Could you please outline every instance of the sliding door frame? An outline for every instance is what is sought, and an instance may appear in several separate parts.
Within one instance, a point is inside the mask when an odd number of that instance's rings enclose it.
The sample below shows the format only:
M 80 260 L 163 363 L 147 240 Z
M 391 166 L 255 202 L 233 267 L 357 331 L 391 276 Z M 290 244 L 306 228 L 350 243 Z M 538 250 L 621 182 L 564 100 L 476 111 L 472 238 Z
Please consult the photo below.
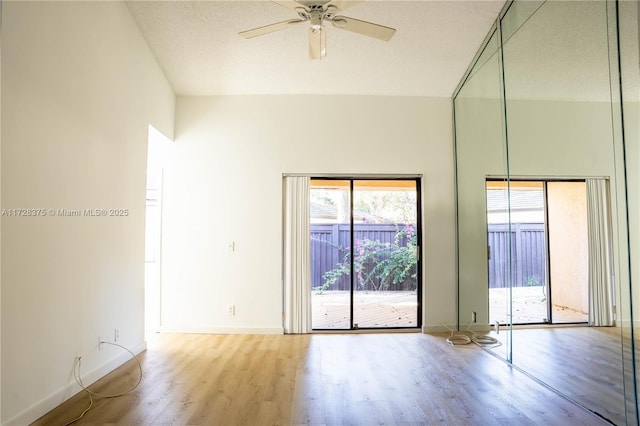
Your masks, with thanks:
M 587 325 L 589 321 L 571 322 L 564 322 L 556 323 L 553 318 L 552 282 L 551 281 L 551 256 L 549 240 L 549 222 L 548 199 L 548 183 L 559 182 L 563 183 L 576 182 L 580 182 L 584 183 L 589 179 L 596 178 L 592 176 L 580 177 L 574 176 L 568 177 L 522 176 L 515 177 L 511 176 L 508 182 L 538 182 L 542 183 L 543 189 L 544 216 L 545 244 L 545 263 L 546 275 L 545 284 L 547 291 L 547 313 L 548 321 L 535 322 L 531 323 L 513 323 L 513 317 L 510 325 L 515 326 L 540 325 Z M 505 176 L 492 175 L 485 177 L 485 186 L 487 182 L 506 182 Z M 487 273 L 487 286 L 490 290 L 490 277 Z M 610 177 L 597 177 L 609 181 Z M 487 237 L 489 223 L 487 219 Z M 507 326 L 510 324 L 500 324 L 500 326 Z M 511 185 L 509 184 L 509 191 L 511 191 Z
M 417 300 L 416 325 L 412 326 L 386 327 L 363 327 L 355 326 L 354 321 L 354 289 L 355 277 L 353 273 L 355 258 L 352 251 L 350 258 L 350 305 L 349 312 L 350 316 L 348 329 L 326 329 L 312 328 L 312 332 L 352 332 L 362 330 L 401 330 L 416 329 L 420 330 L 422 326 L 422 299 L 423 295 L 422 274 L 423 242 L 422 233 L 422 186 L 421 184 L 422 176 L 418 175 L 314 175 L 309 175 L 311 180 L 324 180 L 349 181 L 349 213 L 350 247 L 354 247 L 354 183 L 360 181 L 411 181 L 415 182 L 416 199 L 416 219 L 417 257 L 416 296 Z

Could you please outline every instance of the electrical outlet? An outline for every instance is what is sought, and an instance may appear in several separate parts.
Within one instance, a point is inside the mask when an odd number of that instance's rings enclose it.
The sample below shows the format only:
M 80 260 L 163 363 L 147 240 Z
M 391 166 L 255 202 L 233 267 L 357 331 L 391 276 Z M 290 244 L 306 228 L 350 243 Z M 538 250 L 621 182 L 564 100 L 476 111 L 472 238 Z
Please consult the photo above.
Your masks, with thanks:
M 98 349 L 100 352 L 102 345 L 102 340 L 100 335 L 98 338 Z
M 228 316 L 235 316 L 235 305 L 229 305 L 227 309 Z
M 476 311 L 472 311 L 472 317 L 471 319 L 472 323 L 476 323 L 477 321 L 477 316 Z
M 119 340 L 119 329 L 115 328 L 117 329 L 114 329 L 114 342 L 118 342 Z

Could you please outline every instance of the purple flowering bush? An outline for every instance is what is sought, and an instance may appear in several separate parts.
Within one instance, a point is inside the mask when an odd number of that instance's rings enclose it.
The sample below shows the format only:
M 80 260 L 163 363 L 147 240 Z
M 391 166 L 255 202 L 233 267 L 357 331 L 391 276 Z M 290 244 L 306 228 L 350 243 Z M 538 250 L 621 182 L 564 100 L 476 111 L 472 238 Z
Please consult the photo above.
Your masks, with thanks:
M 415 290 L 417 286 L 417 266 L 418 256 L 417 237 L 414 227 L 407 225 L 396 232 L 393 242 L 382 242 L 369 239 L 356 240 L 354 244 L 355 248 L 355 256 L 353 265 L 356 276 L 356 290 L 388 291 L 393 290 Z M 350 275 L 351 253 L 347 246 L 342 261 L 337 264 L 335 268 L 324 273 L 322 286 L 316 289 L 320 293 L 330 289 L 341 277 Z

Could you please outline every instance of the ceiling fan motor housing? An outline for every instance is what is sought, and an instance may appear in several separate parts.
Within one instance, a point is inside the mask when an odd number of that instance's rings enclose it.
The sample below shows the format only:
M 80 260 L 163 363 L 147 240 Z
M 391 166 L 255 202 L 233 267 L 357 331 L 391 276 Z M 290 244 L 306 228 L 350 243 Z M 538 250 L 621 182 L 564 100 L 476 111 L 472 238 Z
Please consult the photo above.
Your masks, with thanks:
M 319 29 L 322 25 L 323 21 L 325 17 L 325 11 L 322 5 L 310 5 L 308 11 L 311 28 L 315 29 Z

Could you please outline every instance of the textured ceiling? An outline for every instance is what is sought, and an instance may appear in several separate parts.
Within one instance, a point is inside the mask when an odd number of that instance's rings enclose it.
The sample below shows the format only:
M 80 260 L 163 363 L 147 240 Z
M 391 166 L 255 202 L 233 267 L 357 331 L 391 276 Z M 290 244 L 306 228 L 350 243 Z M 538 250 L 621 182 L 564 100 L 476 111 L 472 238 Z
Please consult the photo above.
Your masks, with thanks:
M 259 94 L 351 94 L 449 97 L 452 93 L 504 4 L 504 0 L 460 1 L 413 0 L 371 0 L 355 5 L 341 14 L 396 28 L 397 32 L 391 41 L 385 42 L 335 28 L 327 24 L 327 57 L 320 61 L 308 60 L 308 23 L 298 24 L 284 30 L 247 40 L 237 35 L 241 31 L 298 17 L 295 12 L 270 1 L 241 0 L 237 1 L 128 1 L 129 9 L 178 95 Z

